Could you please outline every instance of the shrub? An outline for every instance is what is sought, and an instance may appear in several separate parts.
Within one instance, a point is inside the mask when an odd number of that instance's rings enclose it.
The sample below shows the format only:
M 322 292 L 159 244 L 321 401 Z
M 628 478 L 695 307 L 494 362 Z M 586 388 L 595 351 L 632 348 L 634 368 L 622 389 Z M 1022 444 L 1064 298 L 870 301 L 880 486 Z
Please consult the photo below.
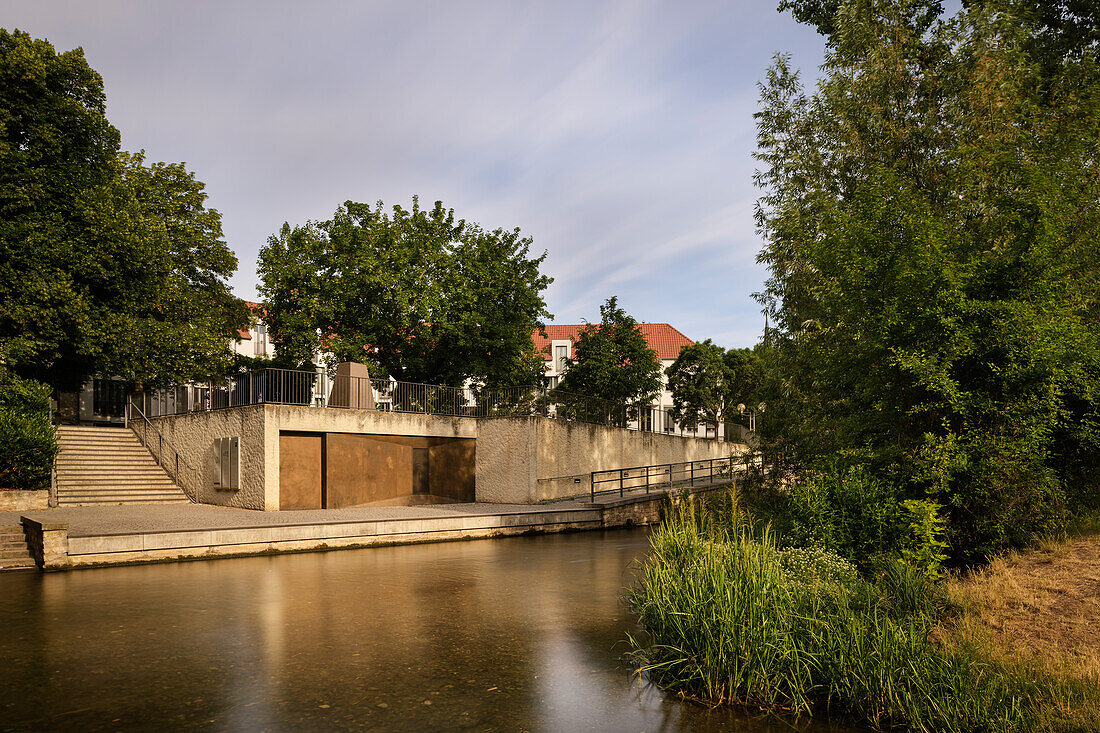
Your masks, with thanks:
M 0 368 L 0 490 L 37 490 L 49 488 L 52 466 L 58 450 L 56 434 L 51 422 L 49 410 L 50 388 L 46 385 L 17 377 Z
M 842 558 L 822 550 L 780 550 L 767 530 L 756 539 L 745 527 L 703 520 L 674 511 L 651 537 L 652 549 L 628 598 L 645 634 L 631 639 L 634 660 L 653 680 L 664 687 L 715 703 L 734 703 L 802 715 L 819 710 L 852 715 L 883 729 L 901 725 L 917 731 L 1004 731 L 1027 729 L 1034 702 L 1033 690 L 1003 668 L 981 662 L 963 650 L 949 650 L 930 640 L 938 607 L 934 591 L 922 574 L 903 565 L 889 570 L 880 582 L 861 580 Z

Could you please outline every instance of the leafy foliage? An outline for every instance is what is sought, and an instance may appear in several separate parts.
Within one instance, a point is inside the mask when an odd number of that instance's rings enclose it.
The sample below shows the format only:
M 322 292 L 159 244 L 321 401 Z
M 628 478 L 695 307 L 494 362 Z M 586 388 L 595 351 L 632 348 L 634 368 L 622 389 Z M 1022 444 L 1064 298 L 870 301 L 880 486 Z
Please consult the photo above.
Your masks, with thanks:
M 1065 481 L 1071 474 L 1094 471 L 1083 445 L 1094 445 L 1097 402 L 1082 376 L 1096 363 L 1099 272 L 1097 142 L 1100 125 L 1100 76 L 1094 46 L 1081 47 L 1052 67 L 1036 63 L 1028 51 L 1048 29 L 1015 3 L 984 2 L 941 22 L 925 3 L 902 0 L 855 0 L 841 4 L 823 30 L 829 33 L 824 78 L 811 96 L 781 57 L 762 86 L 757 181 L 764 190 L 756 217 L 766 243 L 759 257 L 772 273 L 761 299 L 776 321 L 763 443 L 771 468 L 804 472 L 828 456 L 842 456 L 897 485 L 900 499 L 931 500 L 944 507 L 955 559 L 975 559 L 1005 546 L 1017 546 L 1057 526 L 1064 511 Z
M 49 488 L 53 462 L 58 450 L 57 438 L 49 414 L 50 388 L 42 383 L 21 379 L 0 367 L 0 490 L 41 490 Z
M 662 385 L 660 359 L 638 327 L 635 319 L 618 306 L 617 298 L 613 296 L 600 306 L 601 320 L 599 324 L 588 324 L 580 331 L 572 349 L 573 357 L 566 362 L 567 370 L 558 388 L 560 392 L 597 398 L 613 405 L 625 405 L 629 407 L 628 420 L 636 415 L 637 407 L 651 405 L 658 395 Z M 567 395 L 563 401 L 569 403 Z
M 74 390 L 95 373 L 109 373 L 141 381 L 168 381 L 207 369 L 210 362 L 228 358 L 229 322 L 234 320 L 223 279 L 235 269 L 236 260 L 220 240 L 220 216 L 203 208 L 202 185 L 179 166 L 144 167 L 141 156 L 119 156 L 119 133 L 106 119 L 102 78 L 88 66 L 80 49 L 57 54 L 51 45 L 19 31 L 0 30 L 0 358 L 18 374 L 47 382 L 55 389 Z
M 667 389 L 671 392 L 673 405 L 670 413 L 677 422 L 695 424 L 701 421 L 713 422 L 728 420 L 739 413 L 737 407 L 743 404 L 749 409 L 755 409 L 754 400 L 758 390 L 758 357 L 753 349 L 733 349 L 727 350 L 707 339 L 684 347 L 675 361 L 667 368 Z
M 269 326 L 280 359 L 303 364 L 328 351 L 340 359 L 374 363 L 400 380 L 459 385 L 467 379 L 490 386 L 534 383 L 543 374 L 543 361 L 534 351 L 531 335 L 549 316 L 541 293 L 553 280 L 539 272 L 545 256 L 529 257 L 531 239 L 520 236 L 519 230 L 487 230 L 459 219 L 439 201 L 430 209 L 422 209 L 415 197 L 411 211 L 396 205 L 388 215 L 380 202 L 375 206 L 348 201 L 330 220 L 291 227 L 286 223 L 261 252 L 259 266 Z

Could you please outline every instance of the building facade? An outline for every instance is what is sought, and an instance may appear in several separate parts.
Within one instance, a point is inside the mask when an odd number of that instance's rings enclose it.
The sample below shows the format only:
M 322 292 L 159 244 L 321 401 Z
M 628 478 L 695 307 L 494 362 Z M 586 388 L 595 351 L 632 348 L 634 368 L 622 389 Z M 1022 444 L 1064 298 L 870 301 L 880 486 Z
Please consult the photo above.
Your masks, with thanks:
M 672 397 L 667 388 L 667 369 L 679 355 L 682 348 L 695 342 L 668 323 L 639 323 L 637 328 L 645 337 L 650 348 L 656 352 L 660 360 L 662 387 L 661 391 L 652 407 L 653 413 L 648 419 L 656 421 L 656 429 L 671 432 L 679 430 L 680 426 L 672 424 L 666 413 L 672 406 Z M 546 366 L 546 378 L 549 388 L 557 387 L 566 369 L 567 359 L 573 358 L 573 347 L 586 324 L 549 324 L 545 326 L 545 338 L 537 330 L 532 336 L 537 352 L 542 355 Z

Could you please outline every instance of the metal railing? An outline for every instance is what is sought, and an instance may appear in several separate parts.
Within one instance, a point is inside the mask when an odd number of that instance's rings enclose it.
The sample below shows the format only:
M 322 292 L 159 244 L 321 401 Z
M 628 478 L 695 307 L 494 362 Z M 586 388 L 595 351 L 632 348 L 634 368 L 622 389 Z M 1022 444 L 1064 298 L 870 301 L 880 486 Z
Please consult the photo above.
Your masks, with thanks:
M 168 474 L 175 484 L 181 488 L 189 500 L 194 503 L 201 503 L 199 499 L 200 483 L 199 471 L 187 462 L 148 418 L 139 406 L 131 398 L 126 405 L 126 424 L 134 433 L 145 448 L 153 455 L 157 462 Z
M 233 377 L 221 382 L 196 383 L 136 394 L 144 415 L 155 417 L 262 404 L 298 405 L 345 409 L 373 409 L 383 411 L 483 418 L 540 416 L 685 437 L 745 441 L 747 431 L 741 425 L 711 421 L 689 424 L 674 420 L 669 411 L 645 406 L 617 404 L 596 398 L 535 386 L 484 389 L 435 385 L 330 373 L 325 370 L 309 371 L 269 368 Z
M 707 459 L 677 463 L 654 464 L 649 466 L 609 469 L 591 472 L 590 479 L 590 495 L 593 502 L 597 495 L 618 493 L 621 498 L 629 491 L 671 490 L 677 488 L 689 488 L 706 487 L 729 482 L 734 479 L 735 463 L 744 459 L 732 456 L 727 458 Z

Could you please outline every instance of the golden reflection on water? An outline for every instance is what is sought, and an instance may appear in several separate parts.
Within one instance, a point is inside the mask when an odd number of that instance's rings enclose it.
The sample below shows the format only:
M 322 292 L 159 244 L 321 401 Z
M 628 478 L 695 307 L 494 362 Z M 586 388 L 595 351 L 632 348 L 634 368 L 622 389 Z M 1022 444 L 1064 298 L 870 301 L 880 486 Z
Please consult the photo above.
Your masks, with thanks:
M 648 548 L 645 530 L 505 539 L 79 571 L 60 574 L 7 574 L 0 577 L 0 654 L 7 671 L 0 705 L 0 730 L 105 730 L 128 729 L 285 730 L 303 729 L 536 731 L 790 731 L 788 724 L 758 721 L 728 710 L 709 710 L 668 699 L 633 676 L 620 659 L 633 622 L 618 596 L 631 577 L 631 563 Z

